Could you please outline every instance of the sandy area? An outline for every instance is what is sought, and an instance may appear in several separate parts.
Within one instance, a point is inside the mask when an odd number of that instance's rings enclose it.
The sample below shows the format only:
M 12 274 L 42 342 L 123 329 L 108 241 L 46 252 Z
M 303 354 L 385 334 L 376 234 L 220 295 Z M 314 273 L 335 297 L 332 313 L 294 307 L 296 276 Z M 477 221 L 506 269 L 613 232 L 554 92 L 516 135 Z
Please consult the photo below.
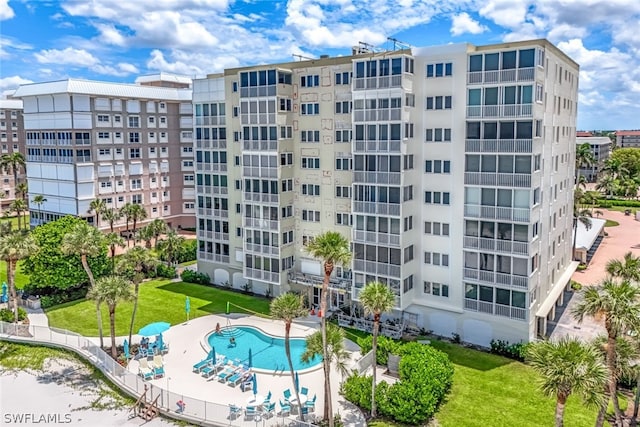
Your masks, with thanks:
M 141 418 L 129 418 L 128 407 L 121 400 L 114 396 L 110 388 L 102 381 L 97 381 L 90 377 L 90 372 L 85 366 L 73 361 L 58 359 L 47 359 L 43 371 L 4 371 L 0 373 L 0 425 L 39 426 L 47 424 L 66 424 L 74 426 L 139 426 L 143 424 L 150 427 L 171 426 L 176 425 L 168 421 L 157 418 L 146 424 Z

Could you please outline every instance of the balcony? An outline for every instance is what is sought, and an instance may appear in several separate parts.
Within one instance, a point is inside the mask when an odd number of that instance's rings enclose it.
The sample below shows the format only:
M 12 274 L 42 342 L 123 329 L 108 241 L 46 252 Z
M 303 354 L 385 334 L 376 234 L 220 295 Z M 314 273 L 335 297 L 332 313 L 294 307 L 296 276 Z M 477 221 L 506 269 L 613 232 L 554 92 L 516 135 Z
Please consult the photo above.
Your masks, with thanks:
M 388 234 L 383 233 L 371 232 L 360 230 L 355 230 L 353 233 L 353 238 L 354 242 L 371 243 L 375 243 L 397 247 L 401 246 L 400 245 L 400 235 Z
M 287 279 L 291 282 L 310 287 L 321 288 L 323 283 L 324 277 L 315 275 L 297 272 L 290 272 Z M 329 285 L 329 289 L 341 292 L 351 293 L 352 283 L 350 279 L 330 278 Z
M 279 204 L 279 194 L 249 193 L 243 191 L 243 202 L 249 202 L 268 203 Z
M 200 116 L 195 118 L 195 122 L 196 126 L 211 126 L 226 125 L 226 117 L 224 116 L 218 116 L 204 117 Z
M 377 152 L 384 153 L 400 153 L 401 151 L 402 145 L 400 140 L 391 140 L 387 141 L 383 140 L 377 141 L 379 140 L 369 141 L 357 140 L 355 143 L 355 148 L 354 152 L 369 153 L 373 153 Z
M 500 117 L 498 118 L 511 117 L 517 118 L 526 117 L 532 117 L 532 104 L 510 104 L 506 105 L 502 104 L 503 105 L 473 105 L 467 107 L 467 118 L 483 118 Z
M 275 246 L 271 246 L 252 243 L 245 242 L 244 249 L 245 253 L 252 252 L 250 253 L 255 253 L 279 257 L 279 247 Z
M 528 277 L 483 270 L 468 268 L 464 268 L 463 275 L 464 279 L 469 279 L 480 282 L 484 282 L 493 285 L 497 285 L 519 289 L 533 289 L 538 283 L 537 275 L 533 273 Z
M 465 217 L 474 218 L 504 220 L 509 221 L 529 223 L 531 215 L 533 209 L 487 206 L 473 205 L 465 204 L 464 209 L 464 213 Z
M 368 202 L 354 201 L 352 207 L 353 205 L 353 213 L 378 214 L 399 216 L 401 212 L 400 204 L 379 203 L 373 202 Z
M 404 119 L 408 119 L 408 113 L 403 117 L 403 112 L 402 108 L 393 108 L 389 109 L 381 109 L 359 110 L 354 110 L 353 115 L 353 122 L 397 121 L 401 121 Z
M 206 260 L 225 264 L 229 264 L 231 258 L 227 255 L 215 254 L 202 251 L 198 251 L 198 259 L 201 260 Z
M 220 194 L 224 195 L 228 194 L 228 188 L 226 187 L 215 187 L 209 186 L 199 185 L 197 186 L 196 187 L 196 192 L 200 194 Z
M 267 178 L 278 178 L 278 167 L 273 168 L 267 167 L 259 167 L 243 166 L 242 171 L 244 177 Z
M 279 221 L 256 218 L 252 218 L 244 217 L 244 222 L 243 220 L 244 227 L 248 227 L 260 229 L 265 230 L 272 230 L 277 231 L 279 228 Z
M 492 153 L 532 153 L 533 139 L 508 139 L 504 140 L 498 139 L 467 139 L 465 142 L 465 152 Z
M 401 75 L 399 74 L 395 75 L 374 77 L 356 78 L 353 79 L 353 90 L 381 89 L 382 88 L 402 88 L 409 91 L 412 90 L 412 81 L 411 74 L 405 73 Z
M 463 247 L 469 249 L 475 249 L 493 251 L 503 253 L 525 255 L 529 255 L 530 245 L 528 242 L 522 242 L 507 240 L 485 238 L 470 236 L 464 236 L 464 240 Z
M 353 183 L 368 183 L 373 184 L 375 183 L 380 184 L 401 185 L 401 180 L 402 174 L 393 172 L 376 172 L 354 171 L 353 174 Z
M 227 147 L 227 141 L 225 140 L 205 140 L 199 139 L 197 140 L 196 141 L 196 148 L 201 149 L 226 149 Z
M 525 82 L 535 80 L 535 67 L 530 67 L 528 68 L 511 69 L 501 70 L 480 71 L 468 72 L 467 75 L 467 83 L 471 85 L 475 84 L 498 83 Z
M 401 266 L 384 263 L 355 259 L 353 267 L 354 271 L 364 272 L 368 274 L 375 274 L 394 277 L 399 279 L 401 276 Z
M 243 143 L 243 150 L 248 151 L 275 151 L 278 149 L 278 145 L 277 141 L 254 141 L 245 140 Z
M 489 302 L 488 302 L 465 298 L 464 307 L 467 310 L 475 311 L 509 318 L 515 320 L 527 320 L 527 309 L 515 307 Z
M 196 170 L 200 172 L 202 171 L 219 172 L 227 172 L 228 168 L 227 164 L 213 163 L 197 163 L 196 166 Z
M 244 268 L 244 278 L 251 279 L 259 280 L 265 282 L 280 285 L 280 273 L 276 273 L 262 270 L 249 268 Z
M 531 174 L 503 173 L 477 172 L 465 172 L 464 177 L 464 184 L 469 185 L 494 186 L 501 186 L 523 188 L 531 188 Z

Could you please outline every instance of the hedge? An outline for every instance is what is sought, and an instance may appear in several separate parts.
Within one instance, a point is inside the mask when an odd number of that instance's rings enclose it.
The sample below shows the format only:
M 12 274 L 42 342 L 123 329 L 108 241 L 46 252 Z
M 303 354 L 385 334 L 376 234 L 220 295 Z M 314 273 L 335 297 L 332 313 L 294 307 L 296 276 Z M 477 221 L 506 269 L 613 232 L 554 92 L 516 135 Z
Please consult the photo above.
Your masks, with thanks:
M 614 206 L 619 207 L 623 207 L 640 208 L 640 201 L 632 200 L 598 200 L 598 207 L 603 208 L 608 208 Z
M 15 322 L 15 316 L 13 310 L 8 308 L 0 309 L 0 321 L 11 323 Z M 25 309 L 21 307 L 18 307 L 18 320 L 21 321 L 27 318 L 27 313 Z

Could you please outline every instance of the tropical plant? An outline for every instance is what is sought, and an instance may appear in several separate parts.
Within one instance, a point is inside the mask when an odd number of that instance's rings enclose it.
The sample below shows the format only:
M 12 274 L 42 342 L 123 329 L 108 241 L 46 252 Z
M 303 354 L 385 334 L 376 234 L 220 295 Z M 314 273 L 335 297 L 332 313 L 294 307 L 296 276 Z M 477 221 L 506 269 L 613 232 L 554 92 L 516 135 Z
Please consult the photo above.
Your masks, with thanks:
M 308 244 L 307 251 L 315 258 L 322 260 L 323 264 L 324 276 L 320 298 L 322 346 L 325 350 L 323 357 L 324 383 L 324 409 L 323 418 L 328 421 L 329 427 L 334 427 L 331 396 L 330 371 L 330 364 L 328 350 L 326 313 L 327 309 L 328 288 L 330 277 L 334 269 L 335 265 L 344 265 L 350 263 L 351 257 L 349 246 L 349 242 L 338 232 L 329 231 L 321 234 Z
M 348 373 L 347 364 L 350 357 L 349 353 L 345 347 L 345 331 L 338 326 L 332 323 L 328 323 L 326 333 L 326 347 L 323 343 L 322 331 L 318 331 L 310 335 L 306 339 L 306 349 L 301 356 L 301 361 L 308 364 L 315 356 L 323 357 L 327 357 L 328 366 L 334 365 L 340 374 L 344 376 Z M 333 414 L 329 417 L 333 419 Z
M 44 203 L 48 201 L 43 195 L 35 195 L 32 201 L 38 208 L 38 220 L 39 224 L 44 222 L 42 218 L 41 208 Z
M 638 282 L 640 282 L 640 257 L 634 256 L 632 252 L 628 251 L 624 256 L 622 260 L 614 259 L 607 261 L 606 268 L 607 273 L 614 277 L 618 277 L 624 280 Z
M 573 315 L 580 324 L 586 315 L 597 319 L 604 319 L 604 325 L 607 332 L 606 360 L 609 373 L 607 389 L 608 399 L 612 399 L 617 425 L 621 424 L 622 414 L 617 397 L 616 350 L 617 339 L 629 330 L 637 330 L 640 325 L 640 305 L 638 301 L 640 294 L 640 289 L 632 285 L 628 281 L 616 282 L 612 279 L 607 279 L 597 286 L 585 288 L 582 292 L 584 297 L 572 310 Z M 604 411 L 600 412 L 597 425 L 602 426 L 604 419 Z
M 126 245 L 124 239 L 116 233 L 111 232 L 105 235 L 105 240 L 110 249 L 111 267 L 112 272 L 115 271 L 115 261 L 116 247 L 118 246 L 124 248 Z
M 151 249 L 151 242 L 154 238 L 154 233 L 150 223 L 149 225 L 143 227 L 138 231 L 136 235 L 137 239 L 138 239 L 145 242 L 145 246 L 147 249 Z
M 593 165 L 596 160 L 592 151 L 589 142 L 576 146 L 575 164 L 577 176 L 577 182 L 580 183 L 580 169 L 584 167 L 587 168 Z
M 147 213 L 143 206 L 139 204 L 133 204 L 130 214 L 131 214 L 131 218 L 133 222 L 133 231 L 135 232 L 137 228 L 137 223 L 147 218 Z
M 126 230 L 129 231 L 129 224 L 132 219 L 134 214 L 133 212 L 135 209 L 134 207 L 135 205 L 131 203 L 127 203 L 120 209 L 119 213 L 121 218 L 124 217 L 126 222 Z M 127 241 L 129 241 L 129 237 L 127 237 Z
M 596 346 L 592 344 L 585 344 L 574 338 L 566 336 L 557 341 L 551 341 L 545 340 L 532 343 L 527 347 L 526 358 L 529 364 L 539 375 L 539 385 L 542 392 L 549 397 L 555 397 L 556 401 L 555 422 L 556 427 L 562 427 L 564 423 L 564 417 L 565 405 L 569 396 L 573 394 L 579 395 L 587 406 L 601 407 L 605 401 L 604 388 L 608 378 L 607 368 Z
M 180 251 L 185 240 L 183 236 L 178 235 L 175 230 L 171 229 L 167 234 L 166 232 L 165 238 L 156 243 L 157 248 L 161 255 L 162 259 L 166 261 L 170 265 L 174 264 L 176 260 L 176 257 Z
M 18 174 L 21 169 L 24 170 L 26 169 L 26 163 L 24 155 L 19 152 L 14 152 L 9 154 L 4 154 L 0 159 L 0 168 L 4 169 L 6 173 L 12 173 L 14 177 L 14 185 L 18 185 Z
M 25 228 L 29 228 L 27 226 L 26 212 L 28 211 L 28 206 L 24 200 L 20 198 L 16 198 L 16 199 L 12 201 L 8 208 L 10 212 L 15 212 L 17 216 L 18 222 L 18 230 L 22 229 L 23 220 L 25 224 Z
M 596 189 L 604 193 L 608 198 L 616 194 L 618 187 L 618 183 L 614 176 L 608 173 L 601 172 L 596 185 Z
M 28 184 L 25 182 L 19 182 L 21 183 L 17 183 L 15 189 L 16 197 L 18 197 L 22 198 L 25 202 L 27 201 L 28 189 Z
M 38 246 L 31 235 L 19 231 L 0 236 L 0 259 L 6 262 L 7 266 L 7 278 L 9 291 L 13 306 L 15 319 L 18 319 L 18 302 L 15 284 L 15 278 L 17 262 L 22 259 L 34 254 L 38 250 Z
M 114 223 L 118 221 L 123 217 L 122 212 L 118 210 L 113 208 L 105 209 L 102 213 L 102 219 L 108 222 L 110 227 L 110 232 L 114 234 Z M 128 229 L 128 224 L 127 227 Z
M 105 201 L 99 198 L 96 198 L 90 202 L 89 208 L 87 213 L 91 214 L 91 213 L 95 212 L 95 223 L 97 228 L 100 228 L 100 216 L 107 210 L 107 206 Z
M 627 176 L 629 172 L 625 164 L 621 159 L 614 157 L 610 157 L 604 161 L 604 165 L 601 171 L 604 174 L 610 175 L 616 180 L 620 180 Z
M 126 277 L 133 281 L 134 285 L 134 291 L 133 308 L 129 331 L 129 342 L 131 342 L 138 302 L 139 286 L 145 276 L 144 272 L 157 267 L 157 261 L 147 249 L 137 246 L 123 254 L 117 267 L 117 273 Z
M 95 287 L 96 283 L 94 275 L 88 263 L 88 257 L 94 257 L 99 255 L 104 244 L 104 235 L 96 228 L 92 227 L 84 221 L 82 221 L 74 226 L 62 239 L 60 248 L 63 254 L 68 255 L 78 255 L 88 278 L 91 288 Z M 96 301 L 96 308 L 101 349 L 103 346 L 104 348 L 101 309 L 100 311 L 100 303 Z
M 591 217 L 592 215 L 590 210 L 581 208 L 574 201 L 573 223 L 573 227 L 574 231 L 573 235 L 573 257 L 576 261 L 576 249 L 578 229 L 578 223 L 582 223 L 588 231 L 592 226 Z
M 392 310 L 395 305 L 395 296 L 386 284 L 379 282 L 369 282 L 361 292 L 359 298 L 366 314 L 373 316 L 373 328 L 372 347 L 375 356 L 377 354 L 377 341 L 381 314 Z M 376 370 L 374 365 L 372 380 L 371 415 L 372 419 L 376 417 L 375 389 L 376 383 Z
M 99 305 L 103 302 L 107 305 L 109 314 L 111 343 L 111 354 L 114 359 L 117 358 L 116 336 L 115 329 L 115 316 L 117 304 L 122 301 L 129 301 L 133 299 L 132 285 L 130 281 L 120 276 L 111 275 L 102 277 L 97 280 L 95 285 L 88 291 L 87 298 L 95 301 Z
M 147 226 L 150 227 L 153 232 L 153 236 L 155 240 L 153 245 L 154 247 L 157 245 L 159 236 L 167 232 L 168 228 L 166 224 L 163 219 L 157 218 L 156 218 Z
M 295 391 L 296 399 L 299 405 L 299 414 L 303 415 L 302 408 L 302 404 L 299 397 L 298 387 L 296 387 L 295 379 L 290 347 L 290 332 L 292 323 L 295 318 L 301 317 L 306 315 L 307 311 L 304 305 L 302 296 L 291 293 L 285 293 L 272 300 L 270 307 L 270 313 L 273 318 L 281 320 L 285 323 L 285 353 L 288 361 L 293 387 Z

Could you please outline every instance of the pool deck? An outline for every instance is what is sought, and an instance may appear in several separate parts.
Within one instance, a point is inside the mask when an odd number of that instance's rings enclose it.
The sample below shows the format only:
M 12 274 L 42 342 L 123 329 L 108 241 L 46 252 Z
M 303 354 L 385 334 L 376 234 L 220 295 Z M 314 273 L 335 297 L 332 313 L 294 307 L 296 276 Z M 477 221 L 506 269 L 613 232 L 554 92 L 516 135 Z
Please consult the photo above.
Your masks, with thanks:
M 207 379 L 192 371 L 193 365 L 207 356 L 209 348 L 204 337 L 215 330 L 216 323 L 220 323 L 221 327 L 246 325 L 256 327 L 269 334 L 279 336 L 284 336 L 284 322 L 252 316 L 232 314 L 228 316 L 220 315 L 212 315 L 196 318 L 170 328 L 163 336 L 169 347 L 168 353 L 163 356 L 166 377 L 147 382 L 168 390 L 172 394 L 180 395 L 186 402 L 190 398 L 218 403 L 224 405 L 233 404 L 246 407 L 248 399 L 253 396 L 252 391 L 242 392 L 240 386 L 232 387 L 213 379 Z M 342 377 L 337 371 L 332 369 L 331 380 L 334 412 L 342 415 L 346 426 L 365 426 L 366 422 L 360 411 L 338 394 Z M 283 399 L 284 390 L 289 389 L 293 390 L 293 383 L 287 369 L 284 373 L 272 373 L 256 372 L 259 394 L 265 396 L 271 390 L 273 402 Z M 317 395 L 315 414 L 322 415 L 323 407 L 323 386 L 324 380 L 322 364 L 299 372 L 299 385 L 309 389 L 309 397 Z M 309 317 L 294 322 L 291 329 L 291 336 L 303 338 L 319 329 L 319 318 Z M 360 356 L 358 346 L 348 340 L 347 349 L 352 352 L 351 362 L 346 365 L 351 366 Z M 138 373 L 138 360 L 132 360 L 127 367 L 131 372 Z M 243 422 L 241 416 L 234 425 L 256 426 L 255 422 L 250 420 Z M 274 425 L 283 419 L 277 416 L 266 420 L 266 425 Z M 224 354 L 224 349 L 216 349 L 218 354 Z M 139 336 L 131 340 L 138 344 Z M 283 364 L 287 363 L 283 356 Z M 277 403 L 276 410 L 280 409 Z

